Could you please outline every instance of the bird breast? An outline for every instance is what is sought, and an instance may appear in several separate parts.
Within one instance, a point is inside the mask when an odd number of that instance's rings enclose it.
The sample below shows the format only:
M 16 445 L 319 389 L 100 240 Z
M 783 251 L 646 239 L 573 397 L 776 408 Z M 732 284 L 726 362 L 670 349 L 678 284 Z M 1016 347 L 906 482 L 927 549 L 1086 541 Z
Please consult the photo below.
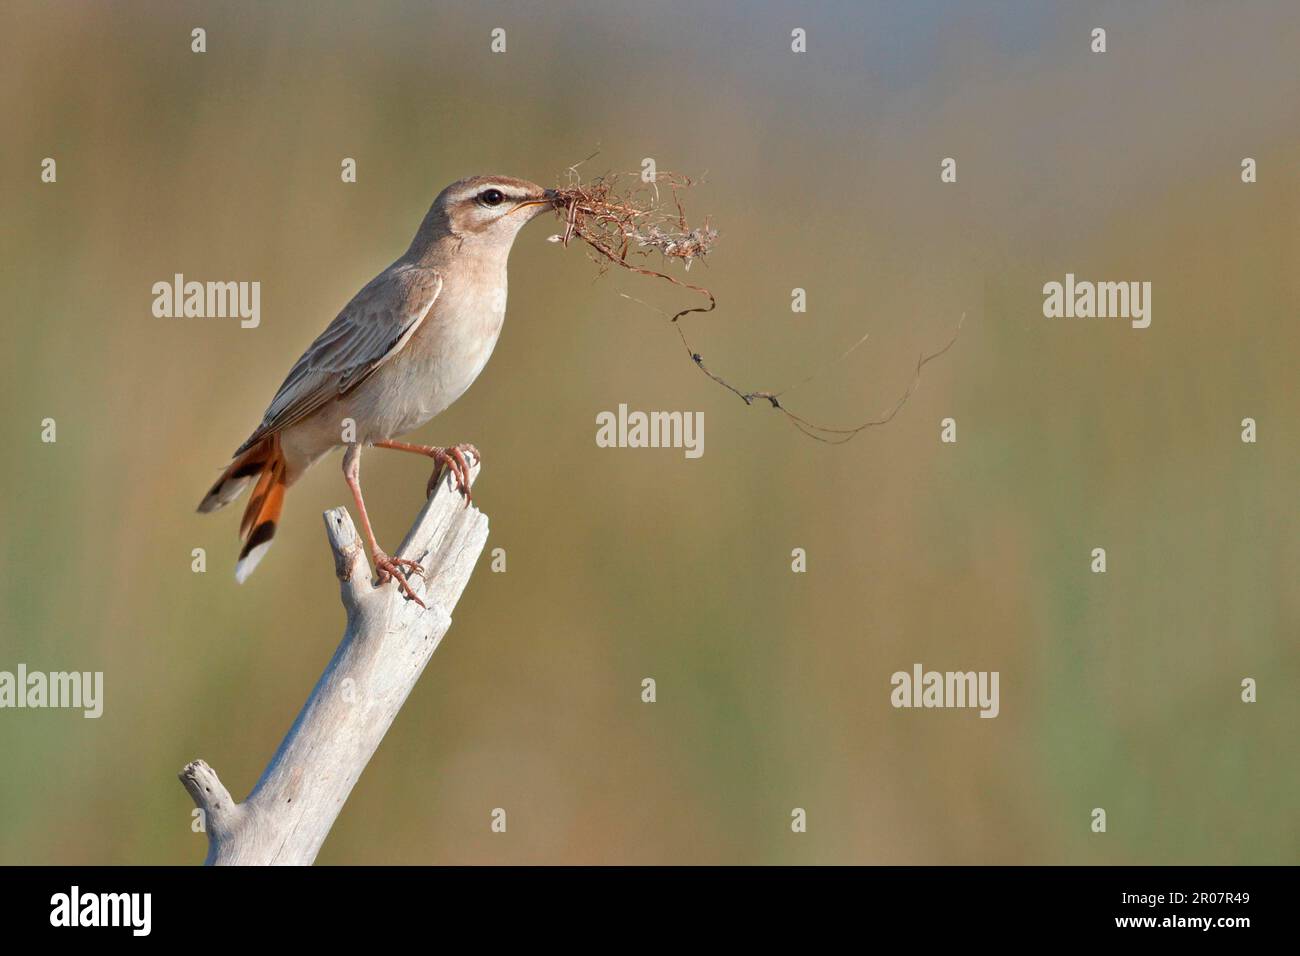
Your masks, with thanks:
M 369 406 L 363 414 L 372 424 L 367 429 L 358 416 L 359 431 L 364 432 L 366 441 L 386 440 L 417 428 L 447 408 L 465 392 L 483 370 L 492 353 L 503 326 L 508 292 L 503 269 L 497 281 L 473 283 L 459 288 L 447 282 L 430 311 L 405 347 L 359 388 L 358 402 Z

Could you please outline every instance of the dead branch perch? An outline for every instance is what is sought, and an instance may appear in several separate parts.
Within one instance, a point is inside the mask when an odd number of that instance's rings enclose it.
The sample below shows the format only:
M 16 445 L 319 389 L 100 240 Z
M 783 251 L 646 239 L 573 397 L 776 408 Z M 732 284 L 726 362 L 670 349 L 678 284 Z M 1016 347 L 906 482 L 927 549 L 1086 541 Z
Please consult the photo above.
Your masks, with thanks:
M 422 563 L 428 578 L 411 577 L 428 609 L 403 598 L 396 586 L 373 587 L 365 552 L 347 510 L 339 507 L 323 515 L 348 618 L 343 640 L 247 801 L 236 804 L 214 771 L 200 759 L 184 767 L 179 778 L 203 813 L 209 841 L 208 865 L 311 865 L 351 791 L 450 625 L 451 615 L 488 538 L 488 518 L 474 506 L 466 508 L 450 474 L 443 477 L 396 554 Z M 478 463 L 471 467 L 471 480 L 478 475 Z

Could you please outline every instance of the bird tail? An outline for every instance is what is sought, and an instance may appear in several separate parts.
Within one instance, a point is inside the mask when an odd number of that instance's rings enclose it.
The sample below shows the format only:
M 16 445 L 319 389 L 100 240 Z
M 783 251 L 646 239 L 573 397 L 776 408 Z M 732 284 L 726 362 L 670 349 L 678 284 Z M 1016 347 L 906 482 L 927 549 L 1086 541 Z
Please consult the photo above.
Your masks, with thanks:
M 269 548 L 276 531 L 282 509 L 287 485 L 286 464 L 277 433 L 266 437 L 238 456 L 226 469 L 199 505 L 198 510 L 203 513 L 216 511 L 235 500 L 253 479 L 257 480 L 241 521 L 240 533 L 243 544 L 235 570 L 236 580 L 241 583 L 252 573 Z

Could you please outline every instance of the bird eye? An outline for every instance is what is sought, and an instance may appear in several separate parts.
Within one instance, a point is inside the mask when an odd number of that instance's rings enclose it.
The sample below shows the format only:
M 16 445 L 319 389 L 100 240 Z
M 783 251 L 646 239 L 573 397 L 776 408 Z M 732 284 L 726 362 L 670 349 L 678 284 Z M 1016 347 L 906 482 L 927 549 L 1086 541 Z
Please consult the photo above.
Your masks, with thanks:
M 484 205 L 493 207 L 498 205 L 505 199 L 504 195 L 501 191 L 494 188 L 490 188 L 480 193 L 478 198 Z

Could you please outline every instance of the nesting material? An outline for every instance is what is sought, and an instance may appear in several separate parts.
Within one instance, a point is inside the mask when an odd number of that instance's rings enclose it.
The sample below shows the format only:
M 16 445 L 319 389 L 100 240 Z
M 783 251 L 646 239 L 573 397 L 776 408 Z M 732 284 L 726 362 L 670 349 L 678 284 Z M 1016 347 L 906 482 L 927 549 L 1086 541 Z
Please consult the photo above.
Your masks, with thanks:
M 665 259 L 677 259 L 688 271 L 693 262 L 707 255 L 717 238 L 717 232 L 706 219 L 703 225 L 693 228 L 688 225 L 679 194 L 694 185 L 689 178 L 670 173 L 660 173 L 652 182 L 644 182 L 641 177 L 612 174 L 584 183 L 573 177 L 568 185 L 556 189 L 555 208 L 565 227 L 563 232 L 550 238 L 567 246 L 575 236 L 585 242 L 601 260 L 640 272 L 668 278 L 664 273 L 642 268 L 629 261 L 630 256 L 657 253 Z
M 695 260 L 705 258 L 719 235 L 707 220 L 694 229 L 688 224 L 680 195 L 694 184 L 688 177 L 660 172 L 654 181 L 646 182 L 636 175 L 611 174 L 583 183 L 572 166 L 568 184 L 555 189 L 554 207 L 565 228 L 549 240 L 568 246 L 575 237 L 585 243 L 602 269 L 614 265 L 638 274 L 662 279 L 706 297 L 709 304 L 684 309 L 671 316 L 670 320 L 691 360 L 704 374 L 751 405 L 760 399 L 781 412 L 804 435 L 832 445 L 847 442 L 864 430 L 891 422 L 919 384 L 922 368 L 954 345 L 962 321 L 945 347 L 918 359 L 913 379 L 901 397 L 881 415 L 856 425 L 833 427 L 816 424 L 792 412 L 781 402 L 781 396 L 816 376 L 782 391 L 742 389 L 713 371 L 691 344 L 679 319 L 689 314 L 713 312 L 717 301 L 709 290 L 647 266 L 635 258 L 659 254 L 663 260 L 679 260 L 687 271 Z M 839 357 L 844 358 L 866 339 L 865 335 Z

